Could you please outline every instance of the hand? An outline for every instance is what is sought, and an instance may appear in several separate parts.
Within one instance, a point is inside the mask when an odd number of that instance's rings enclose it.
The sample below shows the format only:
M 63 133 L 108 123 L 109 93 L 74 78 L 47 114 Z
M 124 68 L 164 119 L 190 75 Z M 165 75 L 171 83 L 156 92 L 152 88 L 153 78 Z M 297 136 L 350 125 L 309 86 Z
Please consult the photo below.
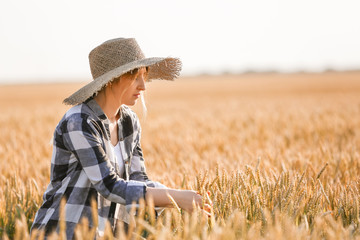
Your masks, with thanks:
M 188 212 L 193 212 L 195 207 L 197 206 L 202 207 L 202 196 L 198 194 L 194 191 L 190 190 L 179 190 L 175 192 L 172 197 L 173 197 L 175 201 L 179 206 L 181 208 Z
M 188 190 L 179 190 L 179 193 L 175 195 L 176 200 L 175 198 L 174 200 L 176 201 L 180 208 L 184 209 L 186 211 L 190 212 L 194 211 L 194 207 L 200 207 L 207 216 L 211 216 L 212 208 L 212 202 L 209 197 L 209 195 L 206 195 L 208 203 L 203 204 L 203 198 L 201 195 L 194 191 Z
M 213 204 L 211 199 L 210 198 L 210 193 L 211 195 L 210 191 L 207 191 L 205 195 L 206 199 L 205 201 L 208 202 L 204 204 L 203 208 L 203 212 L 209 217 L 211 217 L 211 215 L 213 212 Z M 200 194 L 199 191 L 198 194 Z

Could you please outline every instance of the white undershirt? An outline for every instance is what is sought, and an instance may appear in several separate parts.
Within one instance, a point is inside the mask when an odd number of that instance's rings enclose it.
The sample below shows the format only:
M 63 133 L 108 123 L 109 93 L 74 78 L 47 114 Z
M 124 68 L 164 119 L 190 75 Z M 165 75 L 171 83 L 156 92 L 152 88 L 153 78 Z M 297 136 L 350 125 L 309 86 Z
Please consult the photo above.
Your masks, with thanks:
M 121 144 L 117 143 L 116 146 L 110 145 L 113 147 L 114 153 L 116 160 L 118 163 L 120 171 L 120 176 L 123 176 L 124 172 L 124 161 L 123 161 L 120 149 L 120 145 Z

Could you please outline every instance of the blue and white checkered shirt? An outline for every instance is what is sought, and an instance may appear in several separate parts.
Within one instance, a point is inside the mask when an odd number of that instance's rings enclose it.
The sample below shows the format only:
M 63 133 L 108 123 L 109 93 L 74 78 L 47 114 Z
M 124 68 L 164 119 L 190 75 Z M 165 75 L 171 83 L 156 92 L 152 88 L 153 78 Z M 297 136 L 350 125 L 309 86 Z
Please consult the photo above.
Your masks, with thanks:
M 51 170 L 50 183 L 43 197 L 43 203 L 36 215 L 32 228 L 45 229 L 46 234 L 59 229 L 59 214 L 61 198 L 66 198 L 65 211 L 65 218 L 67 239 L 72 239 L 76 224 L 84 217 L 88 218 L 92 226 L 91 200 L 96 199 L 98 206 L 98 218 L 99 224 L 98 229 L 100 233 L 104 230 L 107 219 L 113 227 L 117 218 L 125 218 L 126 213 L 120 211 L 126 206 L 130 206 L 134 202 L 138 202 L 140 198 L 145 198 L 146 186 L 157 187 L 164 187 L 159 183 L 150 181 L 147 177 L 140 142 L 141 128 L 136 114 L 129 108 L 125 106 L 122 107 L 122 116 L 118 123 L 119 130 L 118 134 L 121 152 L 125 165 L 125 176 L 120 176 L 118 163 L 111 148 L 109 121 L 100 107 L 94 99 L 90 99 L 82 104 L 73 107 L 66 113 L 57 126 L 54 133 L 53 152 L 51 162 Z

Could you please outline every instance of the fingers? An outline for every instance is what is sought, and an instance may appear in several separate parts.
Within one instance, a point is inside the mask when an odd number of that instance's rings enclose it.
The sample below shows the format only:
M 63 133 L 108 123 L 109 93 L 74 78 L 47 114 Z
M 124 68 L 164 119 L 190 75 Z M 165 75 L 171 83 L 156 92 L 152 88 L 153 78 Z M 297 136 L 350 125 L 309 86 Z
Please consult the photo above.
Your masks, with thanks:
M 196 202 L 197 207 L 199 207 L 206 216 L 211 217 L 211 215 L 213 211 L 213 203 L 211 199 L 210 198 L 210 193 L 209 191 L 205 194 L 205 204 L 203 201 L 203 196 L 199 194 L 199 192 L 196 193 L 198 201 Z
M 202 209 L 202 213 L 209 218 L 211 217 L 211 213 L 207 211 L 203 210 Z
M 212 206 L 208 204 L 204 204 L 203 208 L 202 209 L 207 212 L 210 213 L 211 213 L 212 209 Z
M 213 203 L 210 197 L 210 193 L 211 195 L 210 191 L 207 191 L 206 195 L 205 193 L 205 202 L 212 207 L 213 205 Z M 198 191 L 197 194 L 200 198 L 201 202 L 200 207 L 202 204 L 202 199 L 203 197 Z
M 208 191 L 206 195 L 207 200 L 210 205 L 213 206 L 212 200 L 210 198 L 210 191 Z
M 192 212 L 197 208 L 197 209 L 201 209 L 202 212 L 208 216 L 211 216 L 213 207 L 212 199 L 211 201 L 210 196 L 210 192 L 206 192 L 208 193 L 204 194 L 205 196 L 200 195 L 198 192 L 192 191 L 186 191 L 188 196 L 189 197 L 192 199 L 191 204 L 189 204 L 190 202 L 185 203 L 186 201 L 184 203 L 186 204 L 181 204 L 181 206 L 179 206 L 185 210 L 185 211 Z M 187 199 L 190 200 L 189 198 Z

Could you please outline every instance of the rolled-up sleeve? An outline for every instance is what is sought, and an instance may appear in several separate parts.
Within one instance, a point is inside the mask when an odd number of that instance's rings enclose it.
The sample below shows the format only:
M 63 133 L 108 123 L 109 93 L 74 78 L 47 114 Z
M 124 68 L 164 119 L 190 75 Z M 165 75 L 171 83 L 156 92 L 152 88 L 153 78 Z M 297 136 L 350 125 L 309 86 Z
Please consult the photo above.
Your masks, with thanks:
M 140 198 L 145 198 L 146 188 L 146 184 L 139 181 L 126 181 L 117 175 L 113 166 L 112 166 L 104 149 L 104 143 L 98 126 L 92 121 L 87 118 L 77 116 L 68 118 L 63 124 L 62 130 L 64 145 L 76 157 L 90 182 L 99 193 L 108 200 L 122 204 L 130 204 L 133 202 L 138 202 Z

